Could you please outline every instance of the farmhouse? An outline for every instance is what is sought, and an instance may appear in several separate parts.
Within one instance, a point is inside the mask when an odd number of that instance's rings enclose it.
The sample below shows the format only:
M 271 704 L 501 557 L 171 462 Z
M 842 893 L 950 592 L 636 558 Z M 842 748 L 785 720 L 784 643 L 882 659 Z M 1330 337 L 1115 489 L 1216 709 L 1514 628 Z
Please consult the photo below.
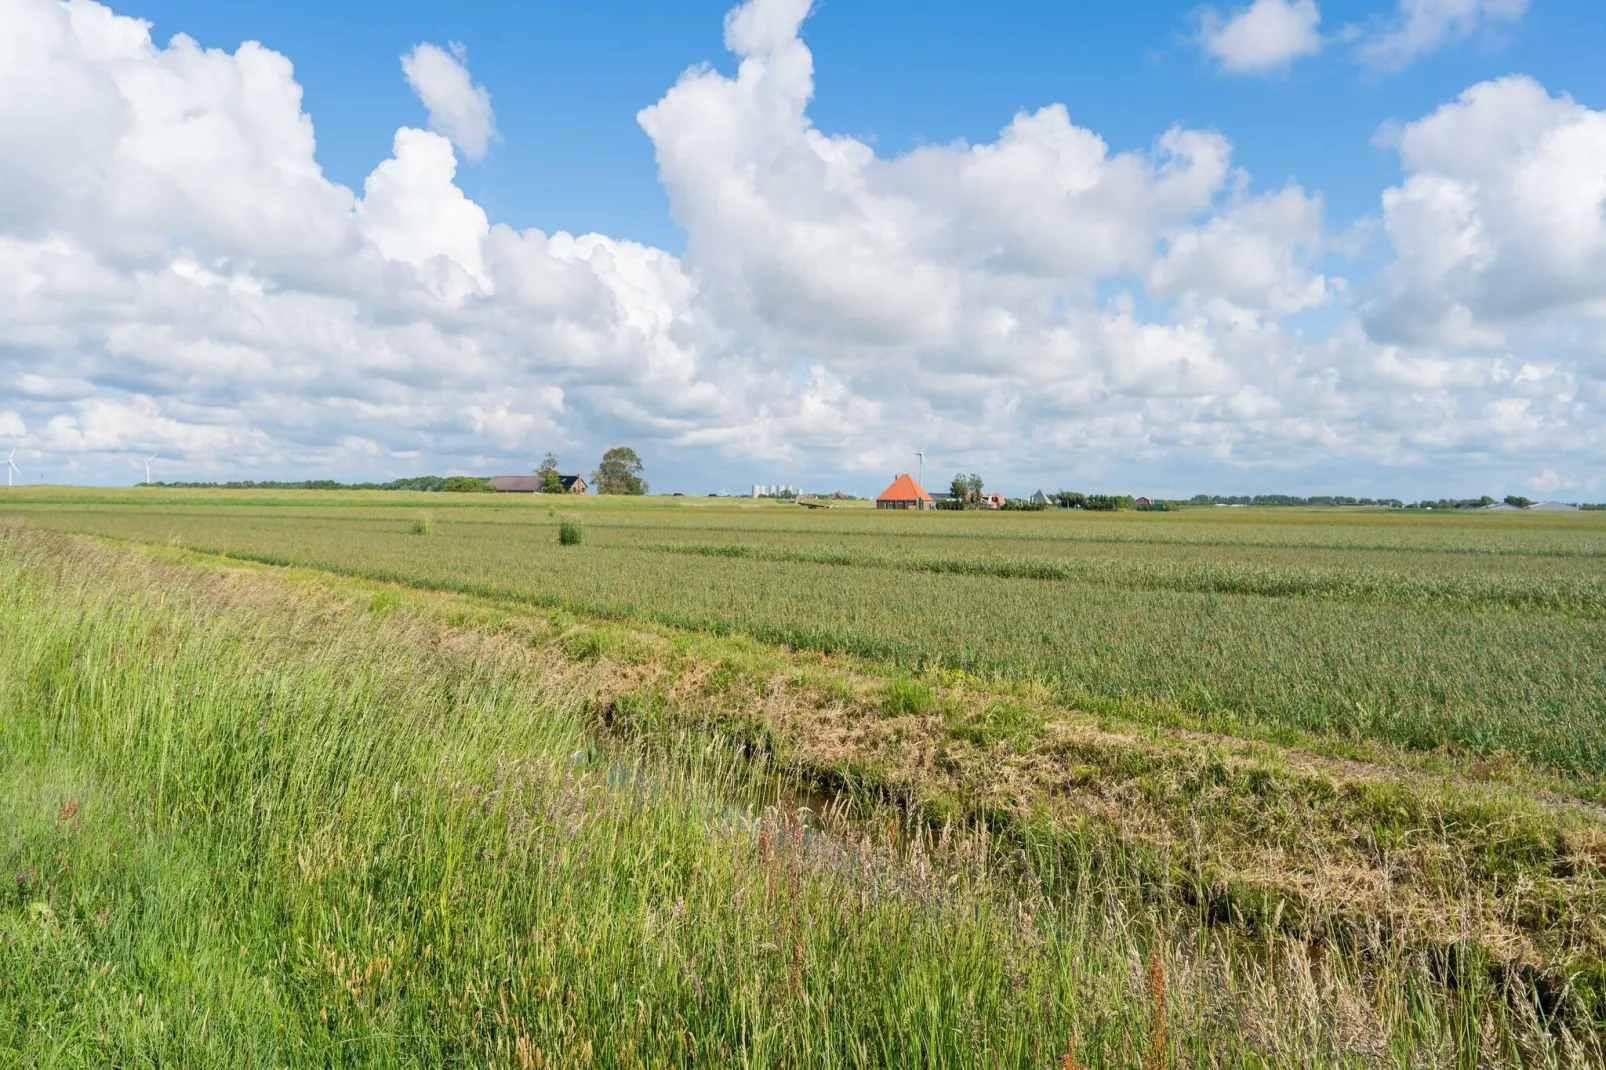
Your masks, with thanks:
M 897 476 L 891 485 L 876 498 L 877 509 L 908 509 L 929 510 L 935 508 L 934 499 L 911 477 L 905 473 Z
M 508 475 L 491 477 L 490 482 L 498 493 L 540 493 L 544 485 L 544 475 Z M 573 475 L 559 477 L 565 493 L 585 494 L 588 486 L 582 476 Z

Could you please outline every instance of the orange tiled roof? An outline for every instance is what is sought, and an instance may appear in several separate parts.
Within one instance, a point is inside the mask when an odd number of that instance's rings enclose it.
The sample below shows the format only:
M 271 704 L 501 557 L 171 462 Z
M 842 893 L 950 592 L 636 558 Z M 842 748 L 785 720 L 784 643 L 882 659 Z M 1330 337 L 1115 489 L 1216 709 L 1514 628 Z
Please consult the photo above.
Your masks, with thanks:
M 932 501 L 931 496 L 911 477 L 907 473 L 899 475 L 889 487 L 878 496 L 877 501 Z

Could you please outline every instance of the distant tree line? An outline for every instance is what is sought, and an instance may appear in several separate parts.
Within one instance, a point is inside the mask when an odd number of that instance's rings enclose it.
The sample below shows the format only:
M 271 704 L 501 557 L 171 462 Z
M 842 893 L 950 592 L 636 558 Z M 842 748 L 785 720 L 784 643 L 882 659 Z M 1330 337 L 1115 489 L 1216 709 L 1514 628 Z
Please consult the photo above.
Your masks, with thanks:
M 367 482 L 345 483 L 329 480 L 276 481 L 180 482 L 154 481 L 147 486 L 186 489 L 229 489 L 306 490 L 350 491 L 354 490 L 438 492 L 451 489 L 446 485 L 456 480 L 471 479 L 475 477 L 447 477 L 427 475 L 382 482 Z M 476 478 L 475 482 L 490 484 Z
M 1306 497 L 1280 494 L 1246 495 L 1211 495 L 1199 494 L 1188 500 L 1187 504 L 1197 506 L 1230 505 L 1274 507 L 1315 507 L 1360 506 L 1401 507 L 1405 504 L 1398 499 L 1388 498 L 1379 499 L 1338 495 L 1314 496 Z
M 465 493 L 496 493 L 489 480 L 472 476 L 444 476 L 426 475 L 398 479 L 385 482 L 364 482 L 344 483 L 333 480 L 190 482 L 152 482 L 147 486 L 182 489 L 369 491 L 399 491 Z M 641 476 L 644 465 L 631 447 L 615 447 L 605 451 L 598 468 L 592 474 L 592 483 L 600 494 L 645 495 L 649 485 Z M 546 493 L 565 493 L 556 456 L 549 451 L 535 471 L 542 479 L 542 491 Z
M 1109 511 L 1137 509 L 1136 499 L 1129 495 L 1087 494 L 1076 492 L 1061 490 L 1051 496 L 1051 500 L 1061 509 L 1079 509 L 1091 511 Z

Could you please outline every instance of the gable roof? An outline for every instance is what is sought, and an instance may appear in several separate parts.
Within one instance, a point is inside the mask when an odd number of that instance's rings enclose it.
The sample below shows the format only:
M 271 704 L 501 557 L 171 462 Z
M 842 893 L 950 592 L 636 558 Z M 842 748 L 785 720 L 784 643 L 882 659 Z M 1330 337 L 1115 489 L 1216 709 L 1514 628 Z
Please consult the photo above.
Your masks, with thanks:
M 877 501 L 932 501 L 931 496 L 911 477 L 906 472 L 898 476 L 889 487 L 878 496 Z
M 579 475 L 571 475 L 569 476 L 560 476 L 560 481 L 561 485 L 565 491 L 571 491 L 577 483 L 584 489 L 587 485 L 583 477 Z

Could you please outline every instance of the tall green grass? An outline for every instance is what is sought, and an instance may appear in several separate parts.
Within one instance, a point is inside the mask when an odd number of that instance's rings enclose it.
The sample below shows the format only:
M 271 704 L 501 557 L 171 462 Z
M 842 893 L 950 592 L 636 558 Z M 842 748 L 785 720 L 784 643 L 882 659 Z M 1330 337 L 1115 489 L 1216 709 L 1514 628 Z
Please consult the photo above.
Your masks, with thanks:
M 1387 945 L 1312 960 L 1299 946 L 1272 938 L 1258 948 L 1218 942 L 1177 915 L 1129 907 L 1138 873 L 1118 853 L 1084 857 L 1067 871 L 999 870 L 984 829 L 915 830 L 811 820 L 787 806 L 787 780 L 708 738 L 666 738 L 631 747 L 595 735 L 588 716 L 589 672 L 604 672 L 507 639 L 441 630 L 380 603 L 338 604 L 237 577 L 200 575 L 66 539 L 0 530 L 0 984 L 0 1061 L 22 1066 L 457 1065 L 1044 1066 L 1068 1050 L 1084 1066 L 1587 1065 L 1600 1048 L 1542 1019 L 1520 992 L 1490 990 L 1475 968 L 1458 977 Z

